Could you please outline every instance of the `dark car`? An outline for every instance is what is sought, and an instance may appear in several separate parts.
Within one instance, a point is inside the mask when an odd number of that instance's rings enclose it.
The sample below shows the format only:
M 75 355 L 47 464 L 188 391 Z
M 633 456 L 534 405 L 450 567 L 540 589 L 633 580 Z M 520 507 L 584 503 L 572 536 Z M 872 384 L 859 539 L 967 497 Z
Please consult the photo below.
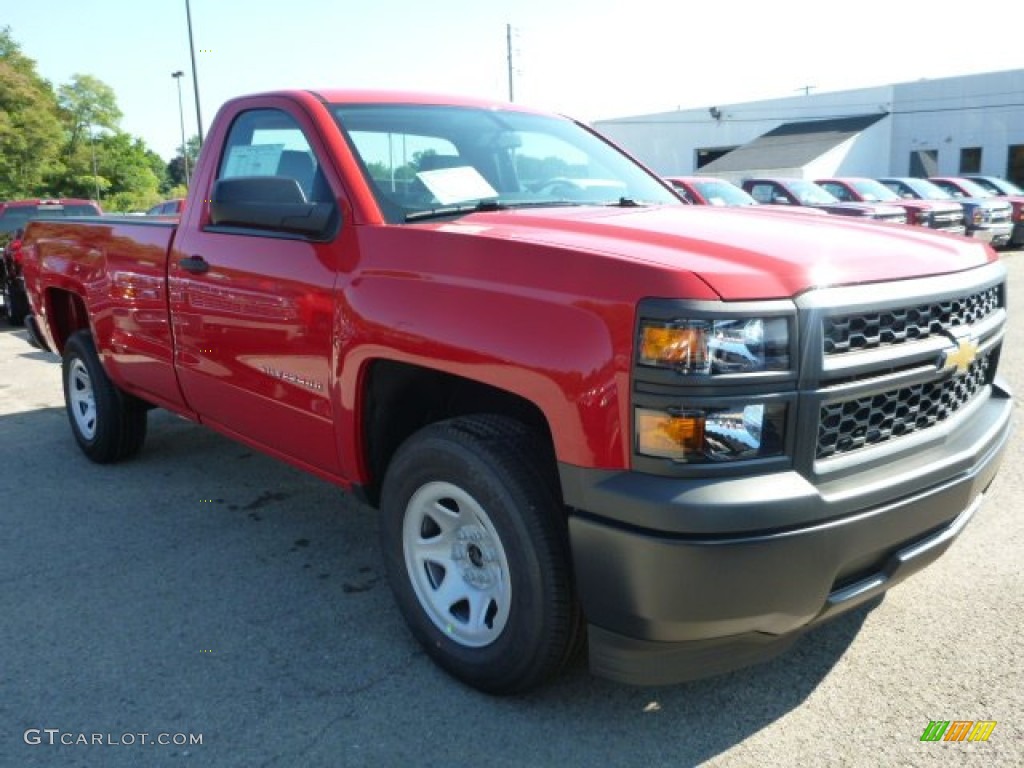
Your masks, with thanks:
M 101 215 L 101 208 L 93 201 L 77 199 L 31 199 L 0 202 L 0 295 L 10 323 L 14 325 L 21 325 L 29 310 L 27 299 L 21 274 L 20 243 L 21 232 L 29 221 L 41 216 L 66 216 Z
M 956 198 L 963 196 L 980 197 L 996 197 L 1010 203 L 1012 210 L 1011 214 L 1012 230 L 1009 244 L 1015 246 L 1024 245 L 1024 192 L 1012 183 L 996 177 L 977 176 L 972 175 L 960 177 L 941 177 L 929 179 Z
M 928 179 L 913 177 L 886 177 L 877 180 L 901 197 L 907 199 L 934 200 L 954 200 L 964 207 L 966 234 L 971 237 L 988 242 L 995 246 L 1003 245 L 1009 241 L 1011 232 L 1011 207 L 1009 203 L 1001 202 L 994 198 L 954 197 L 948 192 Z
M 178 198 L 164 201 L 154 206 L 147 211 L 145 215 L 152 216 L 180 216 L 184 203 L 184 198 Z
M 885 222 L 905 224 L 908 216 L 901 207 L 880 203 L 843 202 L 820 186 L 809 180 L 790 178 L 751 178 L 743 181 L 742 186 L 757 202 L 768 204 L 794 206 L 807 206 L 820 209 L 832 214 L 861 218 Z
M 901 207 L 906 211 L 909 224 L 927 227 L 954 234 L 962 235 L 966 233 L 963 206 L 956 202 L 934 201 L 902 198 L 890 189 L 874 179 L 857 177 L 818 179 L 817 183 L 841 201 L 852 202 L 886 203 Z

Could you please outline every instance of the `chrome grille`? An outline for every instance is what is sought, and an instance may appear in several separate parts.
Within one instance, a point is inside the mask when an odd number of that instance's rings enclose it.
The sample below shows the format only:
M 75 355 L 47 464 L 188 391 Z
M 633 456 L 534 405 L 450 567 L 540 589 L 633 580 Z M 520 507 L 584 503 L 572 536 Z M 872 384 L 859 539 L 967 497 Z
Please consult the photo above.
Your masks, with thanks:
M 991 354 L 985 354 L 974 361 L 965 374 L 941 380 L 896 389 L 878 394 L 823 404 L 820 410 L 816 458 L 822 459 L 845 454 L 934 426 L 960 410 L 978 395 L 990 380 Z
M 994 286 L 982 291 L 957 298 L 910 307 L 824 318 L 823 323 L 823 349 L 826 356 L 890 346 L 914 340 L 921 340 L 959 326 L 974 324 L 996 311 L 1000 305 L 1000 287 Z
M 935 213 L 932 217 L 931 224 L 933 228 L 942 228 L 962 226 L 964 217 L 962 212 L 950 212 L 948 213 Z

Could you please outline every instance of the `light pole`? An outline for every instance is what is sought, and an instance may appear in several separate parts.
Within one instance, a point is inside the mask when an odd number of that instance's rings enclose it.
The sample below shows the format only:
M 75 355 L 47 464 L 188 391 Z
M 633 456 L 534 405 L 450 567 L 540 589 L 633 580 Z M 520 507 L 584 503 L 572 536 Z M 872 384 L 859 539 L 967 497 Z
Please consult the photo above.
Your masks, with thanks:
M 184 121 L 183 107 L 181 85 L 181 78 L 185 75 L 183 71 L 179 70 L 172 73 L 172 78 L 176 79 L 178 92 L 179 110 L 181 130 L 181 144 L 184 167 L 184 171 L 186 187 L 190 185 L 189 168 Z
M 185 1 L 191 60 L 191 64 L 195 97 L 199 144 L 201 148 L 204 139 L 200 106 L 200 98 L 197 73 L 195 53 L 193 38 L 190 8 L 189 0 Z
M 92 162 L 96 201 L 98 204 L 101 200 L 100 187 L 98 180 L 98 171 L 93 132 L 92 117 L 90 112 L 89 134 Z
M 512 28 L 511 24 L 506 24 L 506 37 L 508 73 L 508 96 L 509 102 L 514 102 L 513 64 L 512 37 Z

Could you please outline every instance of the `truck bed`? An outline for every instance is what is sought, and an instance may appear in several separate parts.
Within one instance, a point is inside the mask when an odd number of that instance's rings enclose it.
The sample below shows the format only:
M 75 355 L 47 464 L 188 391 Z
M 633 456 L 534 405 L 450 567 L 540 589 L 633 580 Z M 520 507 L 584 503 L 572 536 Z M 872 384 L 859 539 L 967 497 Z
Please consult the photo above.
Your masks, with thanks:
M 38 326 L 48 346 L 60 353 L 73 325 L 67 321 L 81 311 L 90 320 L 99 353 L 112 379 L 122 388 L 149 401 L 179 411 L 185 408 L 173 368 L 173 349 L 168 310 L 167 277 L 167 257 L 177 226 L 174 222 L 123 216 L 39 219 L 31 223 L 26 236 L 31 237 L 33 252 L 25 262 L 26 289 L 41 298 Z M 51 313 L 55 323 L 46 322 Z

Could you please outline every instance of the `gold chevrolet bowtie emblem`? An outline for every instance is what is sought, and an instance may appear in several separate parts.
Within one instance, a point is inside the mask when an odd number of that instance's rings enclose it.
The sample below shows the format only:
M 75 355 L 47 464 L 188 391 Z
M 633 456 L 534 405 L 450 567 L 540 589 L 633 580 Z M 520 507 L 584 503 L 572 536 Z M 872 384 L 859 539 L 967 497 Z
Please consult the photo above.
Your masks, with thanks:
M 966 373 L 977 356 L 978 350 L 978 345 L 969 339 L 964 338 L 958 341 L 955 349 L 947 351 L 945 354 L 943 369 L 954 368 L 959 376 Z

